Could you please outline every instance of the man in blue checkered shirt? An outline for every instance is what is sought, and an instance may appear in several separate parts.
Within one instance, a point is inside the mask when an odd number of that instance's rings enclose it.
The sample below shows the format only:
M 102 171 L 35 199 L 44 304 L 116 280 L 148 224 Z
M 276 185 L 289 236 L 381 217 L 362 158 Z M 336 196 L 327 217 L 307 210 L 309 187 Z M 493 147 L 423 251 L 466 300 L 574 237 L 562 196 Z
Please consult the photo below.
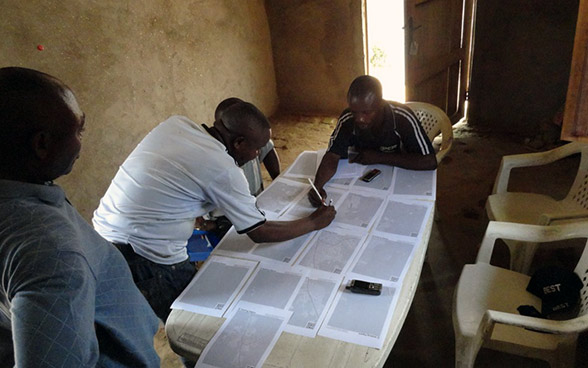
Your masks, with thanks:
M 57 79 L 33 69 L 13 68 L 0 68 L 0 191 L 0 366 L 33 367 L 159 367 L 159 359 L 153 347 L 153 338 L 158 326 L 158 321 L 145 299 L 135 286 L 127 264 L 119 251 L 97 234 L 70 204 L 61 188 L 52 182 L 55 178 L 69 173 L 80 152 L 85 117 L 70 89 Z

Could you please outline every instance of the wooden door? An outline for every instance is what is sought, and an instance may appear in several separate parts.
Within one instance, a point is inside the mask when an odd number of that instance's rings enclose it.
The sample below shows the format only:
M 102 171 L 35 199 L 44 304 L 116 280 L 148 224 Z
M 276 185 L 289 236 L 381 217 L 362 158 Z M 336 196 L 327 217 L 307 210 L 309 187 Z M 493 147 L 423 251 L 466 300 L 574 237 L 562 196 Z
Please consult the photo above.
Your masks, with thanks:
M 588 0 L 581 0 L 579 7 L 574 44 L 571 69 L 565 107 L 563 127 L 561 135 L 561 139 L 566 140 L 579 141 L 588 143 Z
M 405 46 L 407 101 L 415 101 L 428 102 L 439 106 L 451 117 L 454 122 L 463 117 L 464 105 L 469 77 L 471 25 L 475 0 L 405 0 Z

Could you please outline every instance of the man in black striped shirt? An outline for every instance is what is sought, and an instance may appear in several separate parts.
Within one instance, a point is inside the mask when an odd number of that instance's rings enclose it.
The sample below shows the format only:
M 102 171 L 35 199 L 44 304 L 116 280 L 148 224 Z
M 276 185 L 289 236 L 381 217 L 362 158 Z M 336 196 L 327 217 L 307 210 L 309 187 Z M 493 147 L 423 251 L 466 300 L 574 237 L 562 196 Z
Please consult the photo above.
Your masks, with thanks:
M 405 105 L 398 103 L 384 100 L 382 96 L 382 88 L 380 82 L 372 76 L 364 75 L 356 78 L 351 84 L 347 96 L 348 108 L 343 111 L 331 136 L 328 147 L 315 176 L 315 184 L 324 198 L 326 194 L 323 187 L 332 177 L 336 173 L 339 159 L 349 157 L 349 161 L 366 165 L 375 164 L 382 164 L 414 170 L 434 170 L 438 166 L 432 145 L 415 114 Z M 312 204 L 318 205 L 322 202 L 312 190 L 309 195 Z

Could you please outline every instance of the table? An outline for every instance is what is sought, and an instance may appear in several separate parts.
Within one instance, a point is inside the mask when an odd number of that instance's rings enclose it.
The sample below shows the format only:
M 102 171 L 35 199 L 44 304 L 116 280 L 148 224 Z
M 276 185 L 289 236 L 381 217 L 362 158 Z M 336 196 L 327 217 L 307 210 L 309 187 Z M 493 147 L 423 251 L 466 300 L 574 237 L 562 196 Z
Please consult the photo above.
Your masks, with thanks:
M 381 367 L 385 362 L 400 332 L 416 291 L 432 228 L 434 214 L 432 210 L 425 222 L 424 229 L 415 250 L 403 280 L 395 310 L 392 315 L 391 323 L 382 349 L 371 348 L 320 336 L 310 338 L 283 332 L 265 362 L 263 367 L 331 367 L 335 368 L 346 367 Z M 166 331 L 170 345 L 175 352 L 192 360 L 196 361 L 202 351 L 223 323 L 225 319 L 190 312 L 183 310 L 173 309 L 166 323 Z M 431 200 L 434 201 L 434 192 Z

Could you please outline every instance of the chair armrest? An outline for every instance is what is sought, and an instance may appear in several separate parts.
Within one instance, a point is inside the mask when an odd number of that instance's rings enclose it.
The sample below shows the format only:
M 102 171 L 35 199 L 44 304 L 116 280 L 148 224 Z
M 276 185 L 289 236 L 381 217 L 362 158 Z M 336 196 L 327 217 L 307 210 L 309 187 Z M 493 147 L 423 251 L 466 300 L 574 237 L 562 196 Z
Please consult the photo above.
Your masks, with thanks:
M 487 310 L 480 325 L 485 324 L 492 326 L 497 323 L 524 328 L 555 334 L 564 334 L 579 333 L 588 326 L 588 315 L 586 315 L 568 320 L 552 320 L 532 317 L 492 310 Z M 480 332 L 482 326 L 478 327 Z
M 564 222 L 569 221 L 588 220 L 588 211 L 578 211 L 580 212 L 557 213 L 546 213 L 541 215 L 539 225 L 554 225 L 554 223 L 562 221 Z
M 577 142 L 573 142 L 549 151 L 523 154 L 503 156 L 500 167 L 495 182 L 493 189 L 492 194 L 507 192 L 509 178 L 512 169 L 514 168 L 540 166 L 549 164 L 568 156 L 581 152 L 582 148 L 586 145 Z

